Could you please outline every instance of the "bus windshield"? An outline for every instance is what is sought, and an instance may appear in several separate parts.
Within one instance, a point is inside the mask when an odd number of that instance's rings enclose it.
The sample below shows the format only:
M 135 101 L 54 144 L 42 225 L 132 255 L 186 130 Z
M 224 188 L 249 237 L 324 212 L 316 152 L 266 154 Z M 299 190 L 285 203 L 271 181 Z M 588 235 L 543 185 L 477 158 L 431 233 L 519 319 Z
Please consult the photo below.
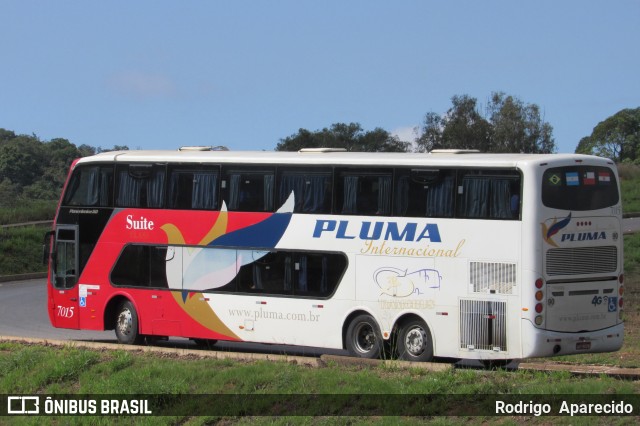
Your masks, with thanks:
M 545 206 L 556 209 L 579 211 L 595 210 L 613 206 L 619 202 L 619 197 L 615 175 L 613 171 L 607 167 L 587 166 L 570 166 L 549 169 L 544 172 L 542 184 L 542 201 Z

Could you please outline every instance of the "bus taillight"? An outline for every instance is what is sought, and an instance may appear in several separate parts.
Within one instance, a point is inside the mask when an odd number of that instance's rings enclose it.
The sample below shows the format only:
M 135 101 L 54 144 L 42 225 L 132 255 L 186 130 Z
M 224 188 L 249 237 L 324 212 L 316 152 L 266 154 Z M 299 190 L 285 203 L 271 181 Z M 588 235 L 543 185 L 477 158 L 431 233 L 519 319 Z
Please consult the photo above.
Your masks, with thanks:
M 536 303 L 535 308 L 535 312 L 538 314 L 541 314 L 543 310 L 543 305 L 542 301 L 544 300 L 544 294 L 543 290 L 544 282 L 542 278 L 538 278 L 535 282 L 535 286 L 538 290 L 535 294 L 535 300 L 539 303 Z M 544 322 L 542 314 L 535 317 L 535 324 L 539 326 Z

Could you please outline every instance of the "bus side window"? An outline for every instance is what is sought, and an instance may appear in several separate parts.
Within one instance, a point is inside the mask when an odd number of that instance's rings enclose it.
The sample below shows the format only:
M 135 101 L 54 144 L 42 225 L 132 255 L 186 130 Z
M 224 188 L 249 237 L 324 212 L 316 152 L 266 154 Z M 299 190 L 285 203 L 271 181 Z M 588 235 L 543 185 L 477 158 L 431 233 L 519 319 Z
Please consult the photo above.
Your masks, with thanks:
M 306 296 L 327 297 L 333 293 L 339 282 L 346 267 L 346 261 L 343 255 L 331 253 L 301 253 L 294 256 L 295 262 L 294 266 L 296 277 L 296 284 L 294 292 L 297 295 Z
M 453 170 L 426 169 L 397 169 L 394 198 L 394 211 L 396 216 L 417 217 L 454 217 L 454 191 L 455 175 Z
M 274 252 L 266 255 L 252 264 L 253 279 L 252 284 L 252 289 L 268 294 L 291 294 L 292 289 L 291 264 L 291 256 L 283 252 Z
M 119 257 L 111 274 L 111 280 L 114 285 L 119 286 L 136 287 L 167 288 L 169 283 L 167 283 L 165 262 L 167 250 L 167 246 L 151 246 L 147 245 L 131 244 L 124 248 Z
M 93 166 L 91 167 L 80 167 L 74 172 L 64 198 L 63 204 L 70 206 L 107 207 L 111 205 L 113 192 L 113 170 L 112 166 Z
M 293 192 L 295 201 L 294 210 L 295 213 L 330 213 L 331 209 L 331 196 L 332 176 L 331 171 L 307 171 L 291 169 L 286 169 L 279 174 L 278 193 L 278 206 L 282 206 Z
M 218 209 L 218 195 L 219 173 L 217 169 L 204 169 L 190 170 L 180 169 L 172 170 L 170 174 L 169 185 L 168 207 L 176 209 L 190 209 L 213 210 Z
M 388 170 L 374 171 L 360 171 L 350 170 L 338 174 L 338 184 L 339 187 L 336 194 L 337 209 L 340 214 L 353 215 L 376 215 L 387 216 L 391 214 L 392 185 L 392 172 Z
M 294 252 L 278 251 L 269 253 L 260 257 L 253 262 L 242 266 L 238 272 L 236 279 L 239 293 L 291 296 L 290 295 L 318 297 L 324 298 L 331 295 L 335 290 L 347 266 L 346 258 L 343 254 L 310 252 L 302 253 Z
M 497 175 L 495 171 L 471 171 L 463 175 L 458 186 L 458 216 L 465 218 L 492 219 L 519 219 L 520 203 L 520 177 L 516 174 L 505 174 Z
M 161 165 L 144 164 L 118 165 L 117 172 L 117 183 L 116 206 L 121 207 L 154 208 L 161 208 L 164 206 L 165 186 L 165 167 Z
M 273 170 L 264 170 L 266 171 L 255 170 L 245 171 L 231 170 L 226 173 L 225 178 L 222 182 L 222 188 L 226 190 L 223 194 L 229 211 L 264 212 L 270 212 L 274 211 L 274 198 L 275 176 Z

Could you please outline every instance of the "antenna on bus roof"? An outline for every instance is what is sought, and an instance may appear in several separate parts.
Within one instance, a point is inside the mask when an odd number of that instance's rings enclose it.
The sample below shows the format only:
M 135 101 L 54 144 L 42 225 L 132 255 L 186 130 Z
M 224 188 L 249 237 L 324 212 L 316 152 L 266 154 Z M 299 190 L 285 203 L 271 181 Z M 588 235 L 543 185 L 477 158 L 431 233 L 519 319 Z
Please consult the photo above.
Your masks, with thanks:
M 348 151 L 344 148 L 336 148 L 323 147 L 319 148 L 303 148 L 298 151 L 300 153 L 321 153 L 340 152 L 346 152 Z
M 229 149 L 225 146 L 184 146 L 179 148 L 179 151 L 229 151 Z

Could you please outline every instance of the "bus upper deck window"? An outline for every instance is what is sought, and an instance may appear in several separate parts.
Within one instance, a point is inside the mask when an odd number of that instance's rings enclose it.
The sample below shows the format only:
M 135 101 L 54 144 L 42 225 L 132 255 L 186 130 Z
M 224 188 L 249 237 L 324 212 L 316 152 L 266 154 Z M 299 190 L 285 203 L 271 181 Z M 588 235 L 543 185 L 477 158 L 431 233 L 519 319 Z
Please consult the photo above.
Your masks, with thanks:
M 136 207 L 161 208 L 164 204 L 165 180 L 165 173 L 164 166 L 148 164 L 140 165 L 125 165 L 118 167 L 117 176 L 118 181 L 117 186 L 116 207 Z
M 106 207 L 110 205 L 112 199 L 113 187 L 113 170 L 111 166 L 91 166 L 89 167 L 80 167 L 76 169 L 71 179 L 64 198 L 64 204 L 71 206 Z

